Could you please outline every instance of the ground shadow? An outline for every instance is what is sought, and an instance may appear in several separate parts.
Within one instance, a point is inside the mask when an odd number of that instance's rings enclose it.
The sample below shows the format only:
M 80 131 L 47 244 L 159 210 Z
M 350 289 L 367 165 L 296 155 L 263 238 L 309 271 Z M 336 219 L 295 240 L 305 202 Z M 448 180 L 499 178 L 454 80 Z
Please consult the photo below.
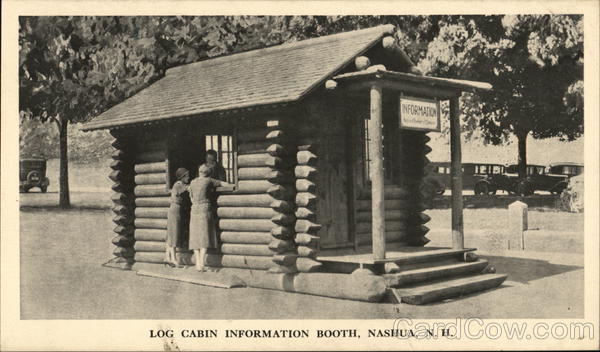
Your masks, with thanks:
M 572 271 L 582 269 L 582 266 L 557 264 L 555 264 L 544 260 L 525 258 L 520 258 L 504 256 L 484 256 L 496 269 L 497 273 L 505 273 L 509 275 L 508 280 L 526 284 L 531 281 Z

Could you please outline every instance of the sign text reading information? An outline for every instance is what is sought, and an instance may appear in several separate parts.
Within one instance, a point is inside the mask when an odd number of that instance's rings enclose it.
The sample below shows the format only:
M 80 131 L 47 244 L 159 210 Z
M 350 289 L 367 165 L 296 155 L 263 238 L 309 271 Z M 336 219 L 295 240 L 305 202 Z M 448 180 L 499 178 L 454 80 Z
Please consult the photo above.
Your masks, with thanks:
M 427 131 L 440 131 L 440 108 L 439 101 L 422 99 L 410 97 L 400 96 L 400 128 Z

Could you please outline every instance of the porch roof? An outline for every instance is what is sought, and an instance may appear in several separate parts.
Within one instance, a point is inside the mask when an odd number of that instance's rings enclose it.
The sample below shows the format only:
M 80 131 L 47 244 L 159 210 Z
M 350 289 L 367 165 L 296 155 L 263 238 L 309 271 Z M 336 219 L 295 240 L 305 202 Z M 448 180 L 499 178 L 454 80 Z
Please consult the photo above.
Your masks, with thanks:
M 394 25 L 384 25 L 376 27 L 306 40 L 210 59 L 169 69 L 164 77 L 138 93 L 106 111 L 84 126 L 82 130 L 89 130 L 121 127 L 127 125 L 152 122 L 202 114 L 229 111 L 267 105 L 293 102 L 302 98 L 311 92 L 323 82 L 337 73 L 360 55 L 375 45 L 386 35 L 393 33 Z
M 332 79 L 341 83 L 345 82 L 347 83 L 351 82 L 364 81 L 375 79 L 385 79 L 389 81 L 404 82 L 408 82 L 436 88 L 443 88 L 448 90 L 474 92 L 479 91 L 487 91 L 492 89 L 492 85 L 484 82 L 445 78 L 417 75 L 410 73 L 406 73 L 381 69 L 369 70 L 352 72 L 335 76 Z

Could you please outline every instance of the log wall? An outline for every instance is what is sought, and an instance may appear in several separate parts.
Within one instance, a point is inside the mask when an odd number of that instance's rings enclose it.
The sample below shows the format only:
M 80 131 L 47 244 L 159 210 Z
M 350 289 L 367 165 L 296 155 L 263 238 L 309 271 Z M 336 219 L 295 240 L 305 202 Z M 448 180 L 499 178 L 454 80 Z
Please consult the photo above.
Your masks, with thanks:
M 219 250 L 220 254 L 210 258 L 209 265 L 266 270 L 276 273 L 288 273 L 297 271 L 295 265 L 297 254 L 293 240 L 295 229 L 294 198 L 296 193 L 293 175 L 294 154 L 286 137 L 286 129 L 282 120 L 275 118 L 261 117 L 249 118 L 237 124 L 237 152 L 238 182 L 235 192 L 219 195 L 217 201 L 221 244 Z
M 139 262 L 164 262 L 167 224 L 167 216 L 170 203 L 169 198 L 170 194 L 169 187 L 169 164 L 167 143 L 162 139 L 155 139 L 151 144 L 145 138 L 137 141 L 137 152 L 134 159 L 134 194 L 135 198 L 134 221 L 134 237 L 135 241 L 134 248 L 135 252 L 134 259 Z
M 116 235 L 111 241 L 114 246 L 113 254 L 116 258 L 113 260 L 118 267 L 126 270 L 130 269 L 133 262 L 135 241 L 133 236 L 134 230 L 133 226 L 134 218 L 134 173 L 132 160 L 134 155 L 130 140 L 122 134 L 111 130 L 111 135 L 115 138 L 112 144 L 115 150 L 112 155 L 113 162 L 110 165 L 111 170 L 109 177 L 114 184 L 110 187 L 114 192 L 111 197 L 114 204 L 112 208 L 114 215 L 113 221 L 115 225 L 114 231 Z

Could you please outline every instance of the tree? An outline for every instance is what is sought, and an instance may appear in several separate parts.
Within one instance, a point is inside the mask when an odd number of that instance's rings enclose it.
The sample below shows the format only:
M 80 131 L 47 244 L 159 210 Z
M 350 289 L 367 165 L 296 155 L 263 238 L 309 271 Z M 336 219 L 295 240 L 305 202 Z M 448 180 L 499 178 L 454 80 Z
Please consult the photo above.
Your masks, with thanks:
M 67 132 L 69 123 L 83 120 L 88 116 L 89 106 L 91 102 L 87 100 L 88 90 L 84 83 L 86 72 L 91 66 L 89 58 L 84 51 L 85 46 L 81 38 L 76 31 L 77 23 L 64 17 L 20 17 L 19 41 L 20 47 L 19 58 L 20 92 L 19 105 L 22 118 L 36 118 L 44 122 L 50 121 L 56 124 L 59 132 L 60 175 L 59 180 L 60 190 L 59 205 L 64 208 L 70 207 L 68 175 Z
M 536 138 L 558 137 L 571 141 L 583 134 L 583 36 L 581 16 L 555 15 L 520 15 L 516 16 L 478 16 L 460 17 L 451 23 L 441 23 L 439 34 L 429 45 L 426 57 L 421 64 L 425 71 L 443 76 L 479 80 L 491 83 L 494 87 L 494 91 L 463 96 L 462 103 L 471 114 L 471 124 L 475 118 L 486 141 L 496 144 L 502 143 L 511 132 L 518 138 L 519 178 L 526 177 L 526 141 L 529 134 Z

